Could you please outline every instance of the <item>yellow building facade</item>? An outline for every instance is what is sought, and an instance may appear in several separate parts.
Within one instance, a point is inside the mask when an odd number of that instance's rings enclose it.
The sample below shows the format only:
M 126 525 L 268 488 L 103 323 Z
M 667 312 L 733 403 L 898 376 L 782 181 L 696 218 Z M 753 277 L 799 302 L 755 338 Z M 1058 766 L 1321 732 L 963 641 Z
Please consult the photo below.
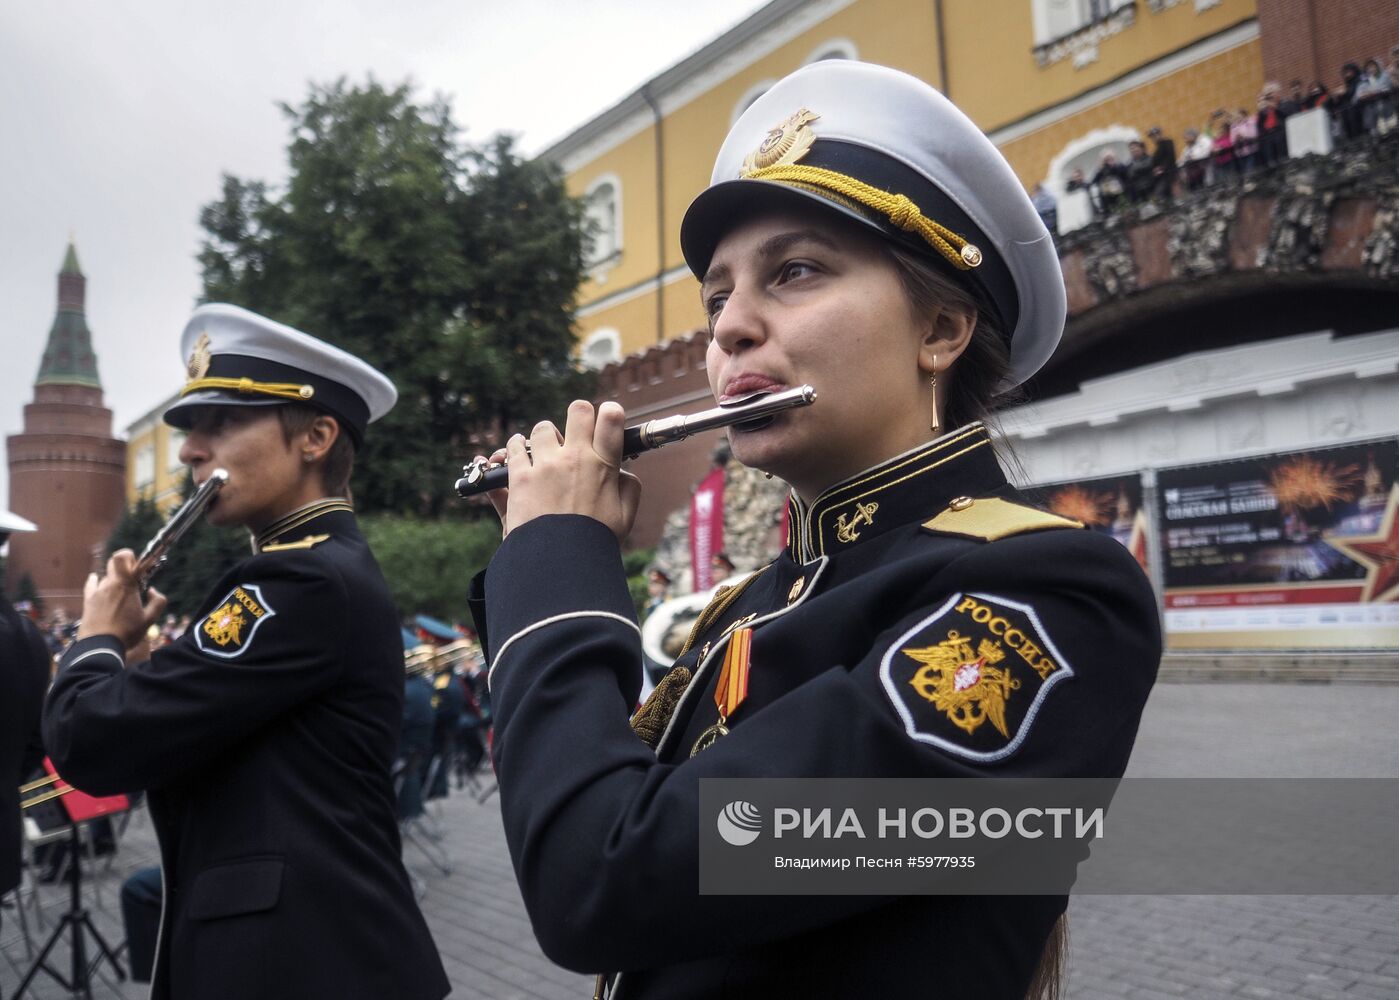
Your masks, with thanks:
M 1127 142 L 1157 125 L 1181 147 L 1184 129 L 1203 126 L 1215 108 L 1254 108 L 1263 80 L 1256 0 L 774 0 L 738 25 L 549 147 L 541 155 L 562 167 L 570 192 L 585 199 L 595 231 L 591 276 L 580 290 L 577 317 L 583 362 L 597 367 L 704 326 L 697 285 L 679 254 L 679 226 L 686 206 L 708 183 L 714 156 L 734 119 L 773 82 L 806 63 L 826 58 L 856 58 L 902 69 L 941 89 L 997 143 L 1028 189 L 1038 182 L 1059 193 L 1073 168 L 1095 166 L 1103 151 L 1125 152 Z
M 183 432 L 164 423 L 161 414 L 178 399 L 177 395 L 163 401 L 125 429 L 127 438 L 126 495 L 128 506 L 143 498 L 154 500 L 161 513 L 167 513 L 179 505 L 187 471 L 178 458 L 184 438 Z

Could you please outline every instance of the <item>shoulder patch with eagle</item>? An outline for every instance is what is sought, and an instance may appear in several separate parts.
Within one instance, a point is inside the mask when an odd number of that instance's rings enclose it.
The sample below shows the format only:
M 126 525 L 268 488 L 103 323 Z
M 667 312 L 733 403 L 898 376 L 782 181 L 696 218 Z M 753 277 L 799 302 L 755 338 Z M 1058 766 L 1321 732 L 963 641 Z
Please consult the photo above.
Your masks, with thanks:
M 204 653 L 224 659 L 232 659 L 243 655 L 252 645 L 256 633 L 263 623 L 277 614 L 266 601 L 257 585 L 247 584 L 234 587 L 193 629 L 196 645 Z
M 1054 644 L 1031 606 L 984 593 L 958 593 L 895 641 L 881 662 L 880 679 L 910 738 L 977 762 L 994 762 L 1012 755 L 1023 744 L 1050 689 L 1075 673 Z

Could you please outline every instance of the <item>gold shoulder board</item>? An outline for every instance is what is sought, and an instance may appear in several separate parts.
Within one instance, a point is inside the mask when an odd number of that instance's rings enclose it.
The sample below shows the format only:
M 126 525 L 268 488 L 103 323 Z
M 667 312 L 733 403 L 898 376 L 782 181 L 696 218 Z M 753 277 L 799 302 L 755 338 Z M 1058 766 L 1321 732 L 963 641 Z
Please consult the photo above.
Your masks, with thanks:
M 1085 528 L 1082 522 L 1033 507 L 995 497 L 970 499 L 961 497 L 933 518 L 923 523 L 923 527 L 930 531 L 984 541 L 992 541 L 1019 534 L 1058 528 Z
M 286 543 L 267 544 L 260 549 L 261 553 L 309 549 L 331 537 L 328 533 L 308 536 L 298 541 Z

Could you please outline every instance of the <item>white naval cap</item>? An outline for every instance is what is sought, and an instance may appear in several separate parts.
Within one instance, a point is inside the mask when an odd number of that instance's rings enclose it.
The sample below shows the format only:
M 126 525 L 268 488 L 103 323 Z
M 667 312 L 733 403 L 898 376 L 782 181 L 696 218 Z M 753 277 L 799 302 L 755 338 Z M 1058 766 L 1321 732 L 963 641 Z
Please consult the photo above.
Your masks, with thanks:
M 181 341 L 181 355 L 186 359 L 188 380 L 178 401 L 163 414 L 166 423 L 187 429 L 192 420 L 193 407 L 212 405 L 273 405 L 291 402 L 303 403 L 336 417 L 358 447 L 362 442 L 366 426 L 386 414 L 396 402 L 397 390 L 386 376 L 357 357 L 298 330 L 236 306 L 216 303 L 198 307 L 185 327 Z
M 1009 164 L 985 135 L 952 103 L 924 81 L 887 67 L 847 60 L 825 60 L 803 67 L 775 84 L 749 107 L 731 129 L 719 153 L 709 186 L 688 208 L 681 227 L 682 251 L 691 270 L 702 279 L 720 239 L 735 223 L 767 207 L 820 205 L 870 226 L 894 242 L 944 261 L 953 274 L 975 291 L 983 306 L 995 309 L 1011 345 L 1011 373 L 1003 389 L 1025 382 L 1046 362 L 1061 339 L 1066 314 L 1065 287 L 1053 241 Z
M 0 508 L 0 535 L 18 532 L 32 532 L 38 530 L 34 523 L 10 511 Z

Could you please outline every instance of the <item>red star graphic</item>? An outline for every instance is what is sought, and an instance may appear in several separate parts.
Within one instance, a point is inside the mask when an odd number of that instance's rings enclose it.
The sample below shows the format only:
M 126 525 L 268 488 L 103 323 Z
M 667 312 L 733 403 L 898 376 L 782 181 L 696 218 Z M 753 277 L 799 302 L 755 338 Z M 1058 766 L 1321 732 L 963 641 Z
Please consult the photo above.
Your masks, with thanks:
M 1368 569 L 1361 597 L 1362 602 L 1381 602 L 1399 599 L 1399 519 L 1395 516 L 1399 507 L 1399 483 L 1391 491 L 1378 532 L 1374 535 L 1343 539 L 1339 538 L 1327 538 L 1329 544 Z

